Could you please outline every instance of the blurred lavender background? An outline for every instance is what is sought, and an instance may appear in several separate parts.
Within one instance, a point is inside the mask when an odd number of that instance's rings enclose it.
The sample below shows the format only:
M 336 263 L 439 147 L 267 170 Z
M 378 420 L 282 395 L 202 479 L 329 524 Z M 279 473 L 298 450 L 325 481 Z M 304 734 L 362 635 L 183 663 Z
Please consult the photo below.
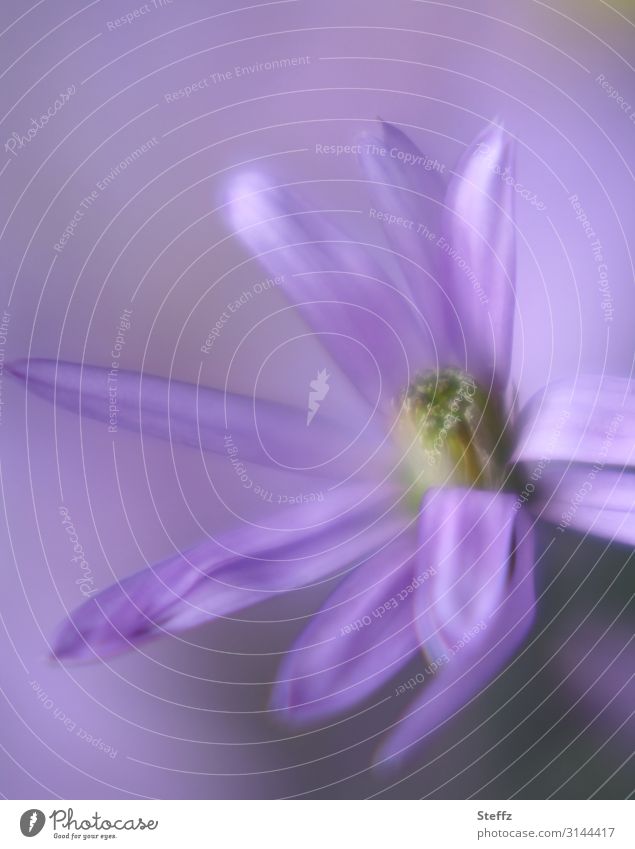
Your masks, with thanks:
M 287 312 L 279 291 L 233 237 L 222 209 L 227 176 L 244 167 L 260 168 L 281 182 L 303 181 L 312 205 L 334 211 L 365 240 L 379 241 L 352 154 L 324 152 L 350 143 L 379 116 L 398 125 L 447 170 L 488 120 L 499 119 L 518 141 L 517 177 L 533 200 L 518 198 L 519 282 L 514 376 L 525 398 L 549 380 L 582 372 L 631 374 L 633 350 L 633 169 L 635 165 L 635 18 L 631 3 L 596 0 L 434 2 L 430 0 L 286 0 L 241 6 L 218 0 L 150 0 L 146 3 L 5 0 L 1 14 L 1 364 L 28 354 L 110 365 L 114 350 L 122 367 L 218 386 L 290 401 L 304 397 L 315 372 L 314 343 Z M 270 715 L 267 699 L 280 657 L 332 587 L 324 584 L 97 665 L 59 664 L 47 659 L 53 630 L 89 588 L 100 588 L 232 522 L 232 512 L 255 510 L 227 463 L 121 431 L 112 433 L 30 396 L 2 370 L 0 384 L 2 520 L 0 793 L 9 798 L 479 797 L 624 797 L 633 792 L 633 564 L 630 550 L 569 534 L 559 536 L 536 570 L 541 606 L 534 638 L 514 665 L 397 774 L 374 774 L 368 766 L 382 730 L 395 721 L 402 708 L 391 685 L 356 715 L 298 735 Z M 216 336 L 209 337 L 225 309 L 249 291 Z M 85 559 L 79 566 L 66 528 L 71 520 Z M 330 402 L 337 404 L 342 385 L 334 374 Z M 584 210 L 596 235 L 591 241 L 580 220 Z

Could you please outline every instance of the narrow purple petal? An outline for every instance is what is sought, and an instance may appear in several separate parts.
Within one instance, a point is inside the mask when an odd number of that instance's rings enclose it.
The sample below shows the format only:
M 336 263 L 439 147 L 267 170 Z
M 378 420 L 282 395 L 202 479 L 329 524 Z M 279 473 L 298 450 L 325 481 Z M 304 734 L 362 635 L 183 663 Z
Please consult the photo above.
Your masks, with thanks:
M 436 164 L 427 157 L 407 135 L 392 124 L 380 121 L 377 132 L 365 131 L 358 139 L 360 147 L 359 162 L 363 172 L 370 184 L 369 188 L 374 198 L 390 203 L 388 211 L 399 212 L 407 219 L 422 223 L 435 230 L 439 229 L 442 203 L 446 192 L 446 185 L 439 172 L 444 163 L 436 163 L 438 170 L 429 167 Z M 426 253 L 419 248 L 426 240 L 418 239 L 419 250 L 415 250 L 415 242 L 410 245 L 424 262 Z
M 310 209 L 287 187 L 273 187 L 259 174 L 243 174 L 230 186 L 228 207 L 233 228 L 249 249 L 273 274 L 284 278 L 282 288 L 301 315 L 364 397 L 374 405 L 380 396 L 390 398 L 409 383 L 411 374 L 419 368 L 425 351 L 422 344 L 425 327 L 418 321 L 412 304 L 393 281 L 384 277 L 380 265 L 369 259 L 370 248 L 347 238 L 346 234 L 331 222 L 332 212 Z
M 421 563 L 436 570 L 429 591 L 416 597 L 418 631 L 430 661 L 418 696 L 382 746 L 377 761 L 402 758 L 477 695 L 505 666 L 524 640 L 532 624 L 535 600 L 533 584 L 534 544 L 532 527 L 528 514 L 516 509 L 515 499 L 511 494 L 472 490 L 453 489 L 432 491 L 423 502 Z
M 402 529 L 403 520 L 396 517 L 381 517 L 378 499 L 363 501 L 357 488 L 332 493 L 320 504 L 299 505 L 280 516 L 283 530 L 244 525 L 217 539 L 209 539 L 187 551 L 177 553 L 164 561 L 124 579 L 90 599 L 74 612 L 63 626 L 55 643 L 54 654 L 59 657 L 86 658 L 112 655 L 130 648 L 140 641 L 192 627 L 208 620 L 224 616 L 268 598 L 320 580 L 331 573 L 352 568 Z
M 224 392 L 183 382 L 119 369 L 114 377 L 104 368 L 52 360 L 32 359 L 16 361 L 7 367 L 13 375 L 25 381 L 32 392 L 78 414 L 104 422 L 108 427 L 121 428 L 228 456 L 227 436 L 243 460 L 270 466 L 281 466 L 321 476 L 341 477 L 344 469 L 359 468 L 373 456 L 371 472 L 390 463 L 387 445 L 381 453 L 377 447 L 355 438 L 357 434 L 348 429 L 346 421 L 335 423 L 325 414 L 316 418 L 308 429 L 306 425 L 306 410 L 257 398 Z M 117 409 L 113 419 L 110 410 L 113 399 Z M 329 458 L 340 454 L 337 460 L 329 462 Z
M 521 412 L 515 459 L 526 464 L 529 468 L 542 460 L 623 466 L 635 466 L 635 385 L 629 379 L 603 376 L 582 376 L 573 381 L 561 381 L 548 386 L 534 397 Z
M 462 157 L 448 188 L 443 230 L 446 241 L 444 252 L 444 283 L 460 324 L 458 335 L 450 322 L 448 329 L 452 333 L 458 364 L 465 367 L 486 387 L 493 381 L 499 391 L 504 391 L 508 383 L 512 349 L 512 340 L 515 300 L 515 257 L 514 190 L 510 178 L 513 161 L 513 147 L 504 131 L 499 126 L 491 125 L 483 131 Z
M 394 268 L 403 281 L 403 288 L 431 330 L 439 359 L 445 361 L 443 332 L 447 313 L 451 308 L 438 273 L 442 254 L 437 244 L 441 234 L 441 217 L 446 187 L 439 173 L 446 165 L 432 160 L 420 151 L 408 136 L 393 125 L 381 121 L 377 132 L 364 132 L 358 140 L 360 168 L 367 180 L 372 203 L 369 214 L 381 223 L 388 243 L 395 254 Z M 431 349 L 430 358 L 434 363 L 435 354 Z
M 403 535 L 368 560 L 348 577 L 315 615 L 283 662 L 273 697 L 273 706 L 285 713 L 285 718 L 299 724 L 320 720 L 347 709 L 365 698 L 399 670 L 419 647 L 413 624 L 412 596 L 423 591 L 426 575 L 417 575 L 413 570 L 413 555 L 417 546 L 416 534 L 409 528 Z

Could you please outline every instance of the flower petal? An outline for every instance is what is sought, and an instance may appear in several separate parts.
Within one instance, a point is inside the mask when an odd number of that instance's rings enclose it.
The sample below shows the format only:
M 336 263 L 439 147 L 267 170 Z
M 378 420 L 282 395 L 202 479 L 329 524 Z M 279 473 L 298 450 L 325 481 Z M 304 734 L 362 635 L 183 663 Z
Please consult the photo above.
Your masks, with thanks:
M 380 395 L 391 398 L 410 381 L 410 374 L 420 366 L 423 354 L 422 339 L 426 328 L 417 321 L 412 304 L 392 280 L 384 280 L 380 266 L 369 259 L 369 246 L 351 240 L 329 220 L 329 211 L 309 209 L 289 188 L 271 186 L 260 174 L 242 174 L 229 188 L 229 212 L 233 228 L 250 250 L 274 275 L 284 277 L 282 287 L 299 312 L 359 391 L 374 405 Z
M 231 445 L 239 452 L 241 460 L 272 466 L 281 465 L 296 471 L 335 478 L 342 475 L 344 470 L 363 466 L 373 453 L 372 470 L 392 468 L 387 446 L 381 452 L 346 430 L 346 424 L 335 423 L 326 416 L 321 416 L 312 421 L 310 430 L 306 425 L 306 411 L 263 399 L 228 393 L 175 380 L 119 369 L 113 378 L 109 370 L 93 366 L 43 359 L 13 361 L 7 368 L 13 375 L 25 381 L 31 391 L 69 410 L 113 426 L 110 410 L 113 386 L 116 409 L 115 430 L 119 427 L 230 457 L 225 437 L 231 436 Z
M 421 555 L 422 567 L 436 570 L 426 592 L 416 597 L 418 631 L 431 661 L 421 694 L 396 726 L 380 750 L 378 761 L 403 758 L 408 751 L 450 718 L 485 687 L 504 667 L 526 637 L 532 624 L 535 599 L 532 572 L 534 561 L 533 529 L 526 511 L 518 511 L 513 495 L 477 490 L 452 489 L 430 492 L 424 502 L 422 516 L 423 545 Z
M 515 260 L 514 189 L 507 175 L 512 166 L 513 148 L 504 131 L 498 126 L 490 125 L 466 151 L 448 188 L 443 230 L 446 241 L 442 247 L 448 296 L 454 307 L 459 323 L 459 333 L 450 326 L 458 365 L 465 368 L 486 388 L 493 380 L 499 392 L 505 390 L 509 379 L 515 302 Z
M 418 640 L 413 625 L 412 597 L 415 592 L 421 592 L 427 576 L 414 575 L 413 556 L 417 545 L 416 534 L 409 528 L 402 536 L 377 553 L 345 579 L 321 610 L 316 613 L 282 663 L 273 697 L 273 708 L 284 711 L 285 719 L 300 723 L 319 720 L 349 708 L 365 698 L 404 665 L 418 647 Z
M 131 648 L 140 641 L 189 628 L 211 619 L 225 616 L 277 594 L 310 584 L 341 568 L 351 568 L 401 530 L 403 520 L 388 517 L 378 518 L 378 501 L 359 504 L 359 491 L 355 488 L 332 493 L 322 504 L 300 505 L 279 517 L 284 521 L 283 530 L 253 526 L 237 528 L 218 539 L 210 539 L 187 551 L 177 553 L 159 564 L 132 575 L 91 598 L 75 611 L 64 624 L 55 643 L 54 654 L 58 657 L 89 658 L 112 655 Z
M 574 381 L 560 381 L 548 386 L 530 400 L 521 413 L 515 459 L 530 466 L 541 461 L 579 462 L 619 466 L 635 466 L 635 384 L 627 378 L 599 376 L 582 376 Z
M 570 527 L 582 532 L 635 546 L 635 472 L 622 472 L 609 468 L 579 464 L 564 467 L 557 464 L 544 471 L 536 487 L 536 492 L 531 504 L 532 511 L 540 518 L 555 523 L 560 533 Z
M 441 254 L 435 243 L 440 235 L 440 220 L 446 187 L 438 172 L 431 166 L 443 167 L 423 154 L 406 134 L 393 125 L 381 121 L 378 133 L 364 132 L 359 139 L 359 164 L 368 182 L 373 205 L 370 216 L 381 220 L 387 240 L 395 254 L 395 267 L 403 279 L 403 287 L 432 331 L 440 360 L 444 360 L 443 331 L 449 306 L 447 296 L 439 282 L 437 273 Z M 394 216 L 394 224 L 391 219 L 385 216 Z

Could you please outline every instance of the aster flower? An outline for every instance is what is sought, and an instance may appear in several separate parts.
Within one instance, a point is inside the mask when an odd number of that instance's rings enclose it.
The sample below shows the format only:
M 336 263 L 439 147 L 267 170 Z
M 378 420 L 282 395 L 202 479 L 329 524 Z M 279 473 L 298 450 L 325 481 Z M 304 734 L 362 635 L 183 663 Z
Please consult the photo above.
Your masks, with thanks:
M 387 248 L 350 238 L 332 215 L 306 206 L 291 186 L 271 186 L 261 174 L 242 174 L 231 184 L 227 206 L 234 231 L 271 273 L 280 277 L 289 301 L 350 382 L 350 394 L 369 412 L 363 428 L 346 416 L 307 415 L 305 410 L 124 371 L 118 378 L 119 425 L 223 455 L 228 417 L 243 461 L 263 466 L 281 464 L 330 484 L 323 502 L 293 504 L 279 518 L 280 528 L 244 525 L 120 581 L 76 609 L 61 629 L 54 651 L 61 659 L 112 655 L 146 639 L 232 614 L 267 597 L 341 575 L 337 589 L 308 624 L 282 662 L 271 705 L 295 725 L 316 723 L 352 708 L 390 680 L 418 653 L 426 670 L 394 691 L 414 690 L 400 721 L 390 729 L 378 760 L 402 756 L 465 706 L 503 670 L 528 635 L 534 615 L 535 518 L 630 542 L 635 541 L 631 476 L 620 473 L 631 461 L 635 401 L 628 380 L 587 377 L 547 387 L 518 415 L 510 372 L 515 301 L 515 236 L 512 146 L 501 127 L 489 126 L 465 153 L 446 186 L 405 134 L 383 122 L 377 135 L 365 134 L 359 144 L 361 172 L 373 199 L 369 217 L 384 230 Z M 85 416 L 107 420 L 107 372 L 100 368 L 32 359 L 13 364 L 13 373 L 27 380 L 29 389 Z M 346 446 L 326 463 L 322 449 L 330 444 Z

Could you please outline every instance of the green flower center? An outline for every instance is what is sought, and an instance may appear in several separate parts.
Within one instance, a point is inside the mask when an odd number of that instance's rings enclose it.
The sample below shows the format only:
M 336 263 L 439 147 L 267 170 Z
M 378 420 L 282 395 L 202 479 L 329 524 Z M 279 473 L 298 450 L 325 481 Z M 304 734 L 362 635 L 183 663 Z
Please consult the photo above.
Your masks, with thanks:
M 470 375 L 458 369 L 445 369 L 439 372 L 428 372 L 417 376 L 398 400 L 399 406 L 398 439 L 402 454 L 400 469 L 408 484 L 409 494 L 418 510 L 423 493 L 430 487 L 449 486 L 466 486 L 482 488 L 498 488 L 504 479 L 506 449 L 503 417 L 497 399 L 483 391 Z

